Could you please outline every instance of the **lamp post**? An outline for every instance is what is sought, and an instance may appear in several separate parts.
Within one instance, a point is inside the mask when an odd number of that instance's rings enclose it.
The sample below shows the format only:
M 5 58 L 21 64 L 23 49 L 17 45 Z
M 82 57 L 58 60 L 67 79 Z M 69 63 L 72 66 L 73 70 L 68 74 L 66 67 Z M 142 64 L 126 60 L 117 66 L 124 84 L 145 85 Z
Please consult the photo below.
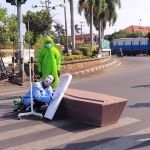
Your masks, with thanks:
M 51 2 L 49 1 L 51 0 L 40 0 L 40 2 L 42 5 L 43 6 L 38 6 L 33 4 L 32 7 L 33 8 L 39 7 L 46 8 L 48 12 L 48 21 L 46 22 L 49 22 L 52 17 L 51 17 L 50 13 L 51 11 L 57 9 L 55 8 L 59 6 L 65 8 L 65 4 L 64 3 L 54 6 L 50 7 Z M 53 15 L 53 17 L 54 17 L 54 16 Z
M 140 37 L 140 24 L 141 20 L 140 18 L 139 27 L 139 39 Z

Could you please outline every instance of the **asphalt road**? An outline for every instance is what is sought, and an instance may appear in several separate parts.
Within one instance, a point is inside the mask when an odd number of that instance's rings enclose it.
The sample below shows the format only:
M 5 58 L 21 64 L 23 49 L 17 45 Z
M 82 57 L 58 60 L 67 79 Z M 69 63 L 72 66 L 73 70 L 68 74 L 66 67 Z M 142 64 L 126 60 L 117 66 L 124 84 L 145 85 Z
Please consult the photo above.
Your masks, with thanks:
M 58 150 L 62 149 L 67 150 L 132 150 L 150 150 L 150 109 L 149 94 L 150 83 L 149 79 L 150 75 L 149 63 L 150 57 L 125 57 L 117 59 L 117 63 L 112 67 L 101 70 L 73 80 L 70 85 L 69 88 L 77 89 L 94 92 L 107 94 L 128 99 L 128 102 L 122 114 L 118 123 L 111 125 L 103 127 L 98 127 L 65 118 L 61 118 L 57 115 L 52 122 L 46 119 L 40 120 L 34 116 L 32 117 L 25 117 L 21 120 L 17 120 L 17 114 L 11 112 L 14 107 L 12 103 L 12 99 L 8 99 L 0 100 L 0 149 L 16 150 L 23 149 L 28 149 L 26 150 L 34 149 L 38 150 L 47 149 Z

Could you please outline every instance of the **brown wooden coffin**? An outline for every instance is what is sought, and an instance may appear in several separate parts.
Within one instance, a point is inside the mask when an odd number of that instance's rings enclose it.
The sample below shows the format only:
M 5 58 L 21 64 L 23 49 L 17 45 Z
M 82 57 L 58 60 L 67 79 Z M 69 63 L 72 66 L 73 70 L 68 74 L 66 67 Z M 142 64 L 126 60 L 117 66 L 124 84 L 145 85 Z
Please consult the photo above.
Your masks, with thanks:
M 66 93 L 63 98 L 61 103 L 58 109 L 58 113 L 59 113 L 73 119 L 76 119 L 80 121 L 96 125 L 101 126 L 110 125 L 108 124 L 116 123 L 119 119 L 127 102 L 127 100 L 122 98 L 112 96 L 104 94 L 86 91 L 79 90 L 73 89 L 68 88 Z

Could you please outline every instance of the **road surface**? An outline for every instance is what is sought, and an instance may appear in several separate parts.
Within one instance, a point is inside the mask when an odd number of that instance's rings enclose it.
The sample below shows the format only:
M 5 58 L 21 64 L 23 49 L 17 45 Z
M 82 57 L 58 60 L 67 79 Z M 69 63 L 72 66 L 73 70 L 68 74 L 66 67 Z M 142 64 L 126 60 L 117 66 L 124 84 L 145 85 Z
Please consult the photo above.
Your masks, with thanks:
M 149 61 L 150 57 L 125 57 L 117 59 L 117 63 L 113 67 L 104 69 L 94 73 L 79 78 L 72 81 L 69 87 L 70 88 L 102 93 L 106 94 L 120 97 L 128 99 L 128 102 L 118 122 L 118 123 L 103 127 L 99 127 L 69 119 L 67 118 L 63 118 L 59 116 L 55 116 L 53 121 L 48 120 L 43 118 L 42 120 L 34 116 L 29 117 L 23 117 L 22 120 L 17 120 L 17 113 L 12 113 L 12 109 L 14 108 L 13 103 L 12 104 L 13 99 L 3 98 L 8 96 L 7 94 L 3 95 L 1 92 L 0 107 L 0 149 L 17 150 L 23 149 L 24 150 L 42 150 L 46 149 L 57 150 L 136 150 L 150 150 L 150 108 L 149 110 L 150 104 L 150 80 L 150 72 Z

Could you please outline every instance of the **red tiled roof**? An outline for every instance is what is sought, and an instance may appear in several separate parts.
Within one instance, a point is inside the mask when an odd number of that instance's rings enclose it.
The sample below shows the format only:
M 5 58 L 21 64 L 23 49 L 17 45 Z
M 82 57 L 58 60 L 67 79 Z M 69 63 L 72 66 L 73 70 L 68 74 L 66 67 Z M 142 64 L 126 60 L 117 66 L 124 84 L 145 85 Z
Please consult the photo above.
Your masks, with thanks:
M 149 27 L 141 26 L 136 26 L 132 25 L 128 27 L 124 29 L 124 30 L 134 33 L 135 32 L 139 32 L 140 31 L 143 35 L 147 35 L 148 31 L 149 33 L 150 31 L 148 28 Z
M 75 44 L 81 44 L 81 35 L 75 35 Z M 89 38 L 90 38 L 90 34 L 82 34 L 82 39 L 83 37 L 82 42 L 83 43 L 84 43 L 84 39 Z M 93 39 L 95 35 L 96 34 L 93 34 Z M 72 36 L 67 36 L 70 37 Z

